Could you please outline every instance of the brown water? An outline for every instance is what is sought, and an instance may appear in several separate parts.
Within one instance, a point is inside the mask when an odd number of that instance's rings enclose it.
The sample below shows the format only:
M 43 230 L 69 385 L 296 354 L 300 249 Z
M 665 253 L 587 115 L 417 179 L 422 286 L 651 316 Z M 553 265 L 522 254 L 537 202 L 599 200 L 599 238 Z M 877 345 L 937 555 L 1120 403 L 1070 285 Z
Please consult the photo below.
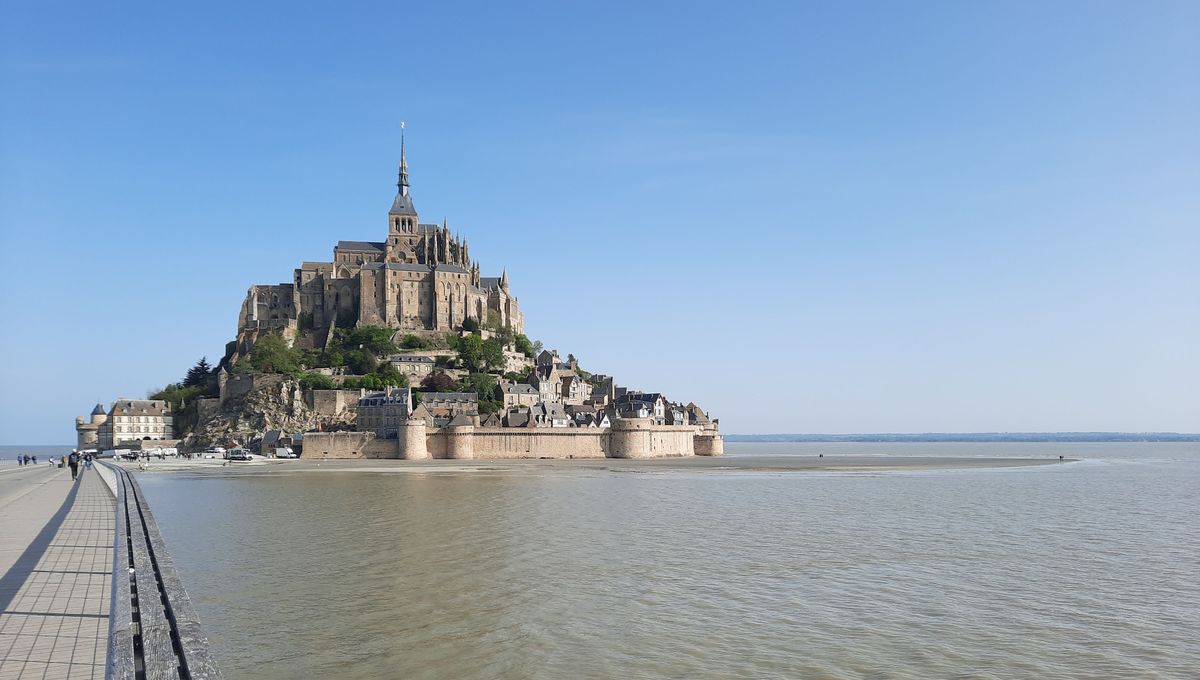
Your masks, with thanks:
M 677 470 L 632 464 L 615 470 L 538 466 L 495 472 L 289 472 L 285 465 L 256 473 L 163 473 L 138 475 L 225 673 L 231 678 L 1196 678 L 1200 667 L 1200 450 L 1197 444 L 731 444 L 731 461 L 745 454 L 923 456 L 1081 456 L 1084 462 L 1029 468 L 844 473 Z

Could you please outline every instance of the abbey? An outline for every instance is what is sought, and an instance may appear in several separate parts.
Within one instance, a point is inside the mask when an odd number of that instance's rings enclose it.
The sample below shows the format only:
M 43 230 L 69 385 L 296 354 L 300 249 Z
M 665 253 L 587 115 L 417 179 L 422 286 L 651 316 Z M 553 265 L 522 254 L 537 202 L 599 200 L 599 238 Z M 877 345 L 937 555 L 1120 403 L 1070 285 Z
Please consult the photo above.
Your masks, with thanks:
M 479 264 L 471 259 L 467 240 L 452 234 L 444 221 L 442 225 L 421 223 L 410 193 L 407 164 L 402 136 L 398 191 L 387 216 L 388 228 L 386 241 L 339 241 L 333 251 L 333 262 L 305 262 L 295 270 L 292 282 L 275 285 L 255 285 L 250 288 L 240 311 L 236 353 L 246 353 L 262 333 L 279 332 L 303 348 L 322 348 L 335 327 L 362 325 L 384 326 L 419 335 L 460 331 L 467 319 L 507 326 L 523 334 L 523 317 L 516 298 L 510 294 L 507 272 L 498 277 L 482 277 Z

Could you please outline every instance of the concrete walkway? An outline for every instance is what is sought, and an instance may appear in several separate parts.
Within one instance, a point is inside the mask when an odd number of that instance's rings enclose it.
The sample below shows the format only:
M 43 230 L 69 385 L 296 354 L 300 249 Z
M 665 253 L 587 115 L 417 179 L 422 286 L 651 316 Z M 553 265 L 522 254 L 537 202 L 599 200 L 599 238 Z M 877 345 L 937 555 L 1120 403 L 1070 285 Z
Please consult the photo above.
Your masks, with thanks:
M 0 593 L 0 680 L 15 678 L 103 678 L 106 664 L 114 535 L 115 497 L 94 469 L 81 474 L 80 482 L 72 484 L 68 468 L 59 469 L 43 464 L 0 475 Z

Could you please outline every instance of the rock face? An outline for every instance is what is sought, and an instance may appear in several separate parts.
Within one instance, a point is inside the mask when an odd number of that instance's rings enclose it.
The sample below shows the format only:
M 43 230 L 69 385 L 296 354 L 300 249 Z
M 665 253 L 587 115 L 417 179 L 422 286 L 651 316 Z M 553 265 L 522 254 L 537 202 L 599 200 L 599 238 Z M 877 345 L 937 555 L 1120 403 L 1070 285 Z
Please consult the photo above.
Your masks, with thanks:
M 187 451 L 193 451 L 216 445 L 226 446 L 232 444 L 242 445 L 253 444 L 268 430 L 281 430 L 288 433 L 322 429 L 327 430 L 352 429 L 354 421 L 353 411 L 332 417 L 325 415 L 320 417 L 306 401 L 302 390 L 297 382 L 284 375 L 255 375 L 246 379 L 238 390 L 228 390 L 215 409 L 206 409 L 192 433 L 184 439 L 181 446 Z

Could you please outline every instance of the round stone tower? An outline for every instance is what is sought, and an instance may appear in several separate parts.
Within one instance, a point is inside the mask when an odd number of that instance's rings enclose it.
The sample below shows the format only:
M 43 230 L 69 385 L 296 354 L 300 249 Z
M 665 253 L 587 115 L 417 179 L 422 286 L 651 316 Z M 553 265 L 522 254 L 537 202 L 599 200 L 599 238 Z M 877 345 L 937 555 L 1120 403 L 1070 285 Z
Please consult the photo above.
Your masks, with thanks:
M 399 428 L 398 437 L 398 454 L 401 459 L 412 460 L 428 459 L 429 455 L 426 437 L 426 422 L 422 419 L 409 419 Z
M 651 435 L 649 430 L 653 423 L 652 419 L 644 418 L 617 418 L 612 421 L 609 436 L 609 449 L 606 457 L 615 458 L 648 458 L 651 453 Z
M 474 459 L 474 433 L 475 427 L 471 425 L 459 425 L 447 427 L 446 457 L 452 459 Z

